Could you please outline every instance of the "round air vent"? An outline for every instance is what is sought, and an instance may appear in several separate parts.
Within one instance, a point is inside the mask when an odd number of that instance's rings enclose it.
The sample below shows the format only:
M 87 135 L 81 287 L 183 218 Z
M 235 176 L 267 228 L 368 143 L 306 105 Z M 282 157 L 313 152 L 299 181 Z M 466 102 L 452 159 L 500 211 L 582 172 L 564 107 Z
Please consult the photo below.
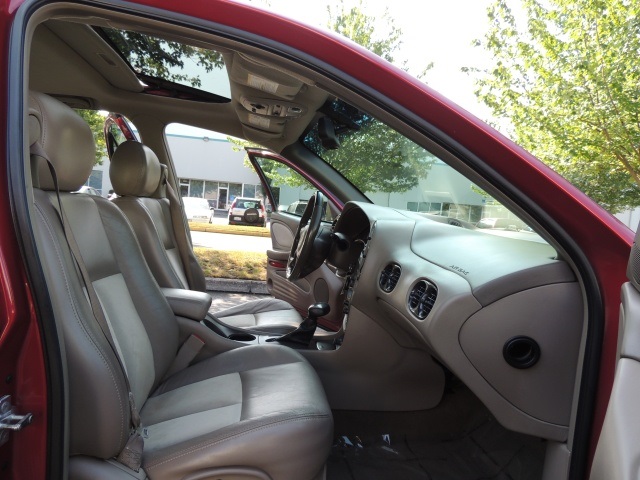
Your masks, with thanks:
M 422 320 L 427 317 L 434 305 L 437 297 L 437 287 L 426 280 L 419 280 L 414 286 L 409 294 L 408 305 L 410 311 L 418 318 Z
M 386 266 L 383 270 L 380 275 L 379 282 L 380 287 L 384 292 L 389 293 L 393 291 L 397 284 L 401 274 L 401 267 L 398 265 L 393 263 Z

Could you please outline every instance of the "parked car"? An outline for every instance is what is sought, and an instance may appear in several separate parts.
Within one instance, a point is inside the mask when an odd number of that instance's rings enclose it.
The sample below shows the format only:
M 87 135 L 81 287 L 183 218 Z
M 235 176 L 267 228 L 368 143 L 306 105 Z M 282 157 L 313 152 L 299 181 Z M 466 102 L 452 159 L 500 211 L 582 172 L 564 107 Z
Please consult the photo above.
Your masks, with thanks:
M 303 25 L 242 1 L 35 2 L 0 0 L 2 94 L 0 257 L 0 472 L 18 479 L 247 478 L 306 480 L 356 478 L 513 478 L 575 479 L 636 478 L 640 446 L 636 398 L 639 386 L 640 271 L 633 232 L 555 172 L 513 142 L 404 71 L 335 34 Z M 158 288 L 161 275 L 143 258 L 144 240 L 160 243 L 165 263 L 196 269 L 197 263 L 170 244 L 170 229 L 138 240 L 118 205 L 105 199 L 71 193 L 86 182 L 96 157 L 92 133 L 72 108 L 104 109 L 130 117 L 163 166 L 148 151 L 134 158 L 146 175 L 123 175 L 123 197 L 144 205 L 153 199 L 153 215 L 167 219 L 172 213 L 162 197 L 163 178 L 179 192 L 180 177 L 167 150 L 166 125 L 179 122 L 263 146 L 246 149 L 273 206 L 279 196 L 275 179 L 286 183 L 286 171 L 296 172 L 314 189 L 309 219 L 274 211 L 271 218 L 271 247 L 267 253 L 267 289 L 308 319 L 296 329 L 267 329 L 271 315 L 248 314 L 221 329 L 208 312 L 212 298 L 202 291 Z M 499 217 L 505 209 L 526 226 L 523 236 L 493 235 L 490 229 L 468 228 L 470 219 Z M 185 198 L 185 217 L 207 219 L 207 200 Z M 420 214 L 406 207 L 428 200 L 453 216 Z M 324 201 L 340 214 L 334 222 L 321 221 Z M 226 89 L 214 88 L 222 77 L 230 82 Z M 174 208 L 175 225 L 184 223 Z
M 213 210 L 210 208 L 207 200 L 203 198 L 193 197 L 182 197 L 182 200 L 184 207 L 187 220 L 191 222 L 207 222 L 211 223 L 211 218 L 213 215 Z
M 238 197 L 233 200 L 228 212 L 228 221 L 229 225 L 255 225 L 264 227 L 266 224 L 267 213 L 261 199 L 255 198 Z
M 486 228 L 491 229 L 503 229 L 520 230 L 523 226 L 523 222 L 518 219 L 514 218 L 484 218 L 477 222 L 476 227 L 482 229 Z
M 287 206 L 285 212 L 290 213 L 301 216 L 303 214 L 306 207 L 308 203 L 308 200 L 304 199 L 303 201 L 302 199 L 292 203 L 288 206 Z
M 86 186 L 82 186 L 79 190 L 76 191 L 79 193 L 83 193 L 96 196 L 101 196 L 100 192 L 96 189 L 92 187 L 88 186 L 84 185 Z

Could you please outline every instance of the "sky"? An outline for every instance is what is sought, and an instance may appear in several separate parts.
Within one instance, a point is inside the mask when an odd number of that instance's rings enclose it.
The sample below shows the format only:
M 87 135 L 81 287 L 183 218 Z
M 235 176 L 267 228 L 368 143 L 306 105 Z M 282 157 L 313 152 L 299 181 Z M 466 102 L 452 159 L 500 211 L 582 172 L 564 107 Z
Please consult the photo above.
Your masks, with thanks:
M 397 64 L 406 63 L 410 73 L 417 77 L 431 61 L 434 65 L 424 79 L 430 86 L 454 102 L 483 120 L 491 120 L 490 110 L 476 99 L 474 92 L 474 80 L 470 75 L 461 71 L 462 67 L 486 68 L 488 61 L 487 53 L 481 48 L 471 46 L 474 39 L 482 39 L 488 27 L 487 10 L 492 0 L 363 0 L 361 4 L 356 0 L 343 0 L 346 8 L 358 5 L 368 15 L 382 19 L 386 7 L 397 28 L 402 29 L 401 48 L 394 55 Z M 327 6 L 331 5 L 333 11 L 337 11 L 336 0 L 305 1 L 297 0 L 247 0 L 252 4 L 316 27 L 326 28 L 328 20 Z M 180 128 L 171 128 L 170 133 L 199 135 L 207 133 L 194 130 L 184 131 Z
M 473 40 L 483 38 L 488 27 L 487 10 L 492 0 L 363 0 L 360 7 L 366 14 L 381 18 L 386 8 L 398 27 L 402 30 L 402 45 L 396 57 L 400 61 L 407 60 L 410 74 L 418 75 L 430 62 L 434 62 L 434 68 L 426 74 L 425 80 L 430 86 L 462 107 L 484 120 L 489 119 L 489 111 L 475 99 L 473 78 L 459 70 L 463 67 L 476 67 L 481 68 L 487 66 L 488 58 L 483 49 L 472 46 Z M 327 5 L 335 5 L 335 1 L 270 0 L 268 9 L 314 26 L 326 27 L 328 18 Z M 343 0 L 347 8 L 358 5 L 358 0 Z M 266 0 L 252 0 L 253 4 L 265 6 Z

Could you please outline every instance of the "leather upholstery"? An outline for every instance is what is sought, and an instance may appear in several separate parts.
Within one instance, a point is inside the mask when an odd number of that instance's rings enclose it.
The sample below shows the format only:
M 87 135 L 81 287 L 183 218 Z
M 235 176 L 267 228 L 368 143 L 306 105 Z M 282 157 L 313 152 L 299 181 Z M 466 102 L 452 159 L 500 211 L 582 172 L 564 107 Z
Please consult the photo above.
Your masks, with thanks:
M 115 152 L 111 161 L 110 174 L 115 192 L 121 196 L 113 201 L 125 214 L 130 221 L 138 239 L 150 268 L 159 284 L 165 288 L 188 289 L 189 286 L 173 231 L 169 202 L 166 198 L 155 198 L 161 178 L 159 160 L 152 150 L 140 143 L 128 141 L 120 145 Z M 226 324 L 235 327 L 274 334 L 283 334 L 294 330 L 302 321 L 300 314 L 287 302 L 270 298 L 244 304 L 231 309 L 215 312 L 215 317 Z
M 114 155 L 110 165 L 110 179 L 116 193 L 122 196 L 130 196 L 149 197 L 153 195 L 157 188 L 161 178 L 161 171 L 160 164 L 155 154 L 148 147 L 136 142 L 126 141 L 118 147 L 120 155 Z
M 191 290 L 163 288 L 162 289 L 163 294 L 167 300 L 175 315 L 184 317 L 199 321 L 203 320 L 206 316 L 210 307 L 212 300 L 211 296 L 205 293 Z
M 253 331 L 263 331 L 273 333 L 286 333 L 296 328 L 301 322 L 300 316 L 291 304 L 285 301 L 272 298 L 266 298 L 245 303 L 222 311 L 216 312 L 215 316 L 231 326 L 241 328 L 250 329 Z
M 95 146 L 91 132 L 87 124 L 73 110 L 60 108 L 61 103 L 46 95 L 31 94 L 29 113 L 30 140 L 32 144 L 39 140 L 42 147 L 47 153 L 49 157 L 57 166 L 58 183 L 60 191 L 74 191 L 79 189 L 86 181 L 91 173 L 95 156 Z M 39 184 L 42 189 L 53 189 L 53 183 L 48 169 L 44 160 L 37 163 Z M 60 121 L 52 121 L 50 117 L 42 115 L 42 111 L 55 111 Z M 75 159 L 80 157 L 90 158 L 92 162 L 85 162 L 76 166 Z M 83 131 L 81 137 L 75 134 L 79 131 Z
M 104 198 L 61 191 L 60 198 L 71 231 L 78 244 L 81 258 L 73 259 L 59 218 L 56 192 L 34 187 L 34 233 L 66 361 L 68 392 L 70 473 L 83 479 L 89 472 L 93 478 L 131 478 L 122 465 L 115 469 L 112 458 L 121 451 L 129 435 L 130 416 L 125 377 L 127 375 L 147 434 L 142 464 L 150 479 L 180 478 L 217 467 L 236 467 L 263 473 L 273 479 L 312 479 L 322 468 L 330 446 L 332 431 L 331 413 L 315 370 L 297 353 L 285 347 L 260 345 L 240 348 L 210 357 L 163 380 L 177 353 L 179 333 L 175 316 L 147 265 L 129 222 L 118 207 Z M 50 125 L 72 118 L 69 108 L 41 94 L 31 95 L 30 125 Z M 57 170 L 66 169 L 89 171 L 95 159 L 92 149 L 55 147 L 49 157 Z M 94 317 L 75 264 L 76 260 L 85 266 L 108 323 L 122 367 Z M 93 142 L 89 129 L 75 127 L 68 133 L 70 142 L 79 145 Z M 65 189 L 74 189 L 76 173 L 66 173 Z

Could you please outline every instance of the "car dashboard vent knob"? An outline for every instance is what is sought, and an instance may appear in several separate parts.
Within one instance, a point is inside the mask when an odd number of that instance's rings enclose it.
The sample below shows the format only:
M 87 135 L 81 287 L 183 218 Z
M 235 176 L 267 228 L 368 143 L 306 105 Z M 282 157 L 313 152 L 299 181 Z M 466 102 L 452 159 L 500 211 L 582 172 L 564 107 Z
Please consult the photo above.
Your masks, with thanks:
M 421 320 L 425 319 L 431 311 L 435 303 L 437 296 L 437 286 L 426 280 L 420 280 L 413 287 L 409 295 L 408 306 L 411 313 Z
M 384 268 L 380 275 L 379 285 L 382 290 L 387 293 L 391 293 L 395 288 L 399 280 L 401 273 L 401 268 L 398 264 L 392 263 Z

